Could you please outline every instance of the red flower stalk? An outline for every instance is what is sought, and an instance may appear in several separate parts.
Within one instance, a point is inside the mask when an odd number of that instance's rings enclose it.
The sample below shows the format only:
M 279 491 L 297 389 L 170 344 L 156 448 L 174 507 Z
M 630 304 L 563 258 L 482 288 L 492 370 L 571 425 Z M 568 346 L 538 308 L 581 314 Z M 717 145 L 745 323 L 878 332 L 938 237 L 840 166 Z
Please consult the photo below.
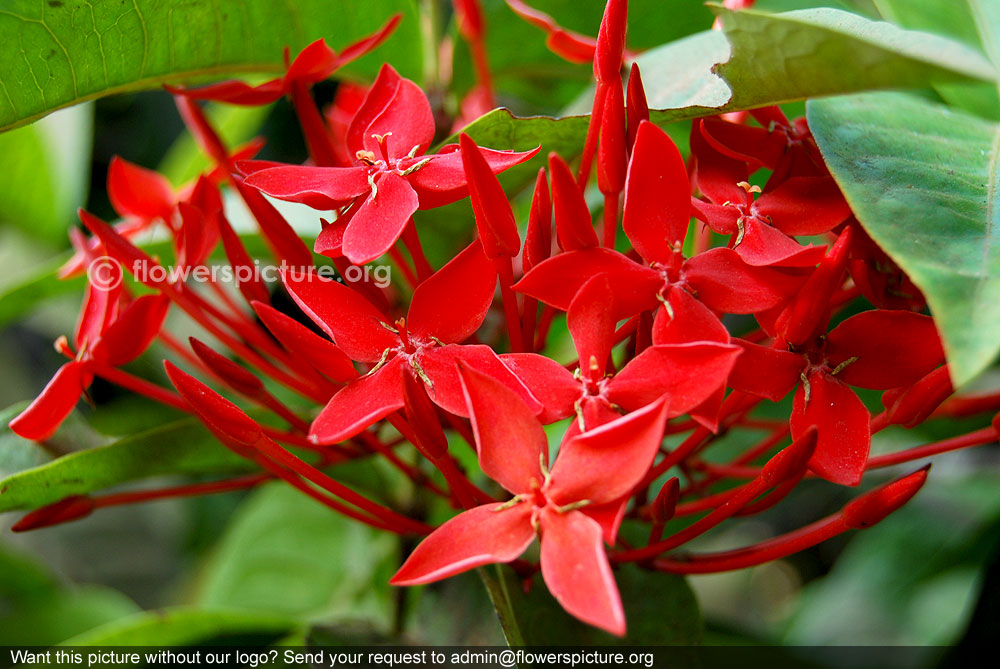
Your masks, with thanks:
M 457 516 L 427 536 L 389 582 L 398 585 L 414 585 L 436 581 L 484 564 L 513 561 L 539 534 L 541 541 L 541 573 L 551 593 L 570 614 L 619 636 L 625 633 L 624 613 L 601 539 L 614 537 L 614 528 L 590 515 L 602 506 L 619 506 L 645 473 L 658 449 L 666 418 L 666 401 L 660 401 L 594 431 L 568 439 L 562 446 L 555 465 L 548 470 L 548 438 L 530 408 L 514 393 L 491 377 L 472 370 L 461 370 L 460 375 L 474 429 L 477 449 L 484 472 L 514 495 L 510 502 L 481 505 Z M 503 425 L 487 417 L 504 415 Z

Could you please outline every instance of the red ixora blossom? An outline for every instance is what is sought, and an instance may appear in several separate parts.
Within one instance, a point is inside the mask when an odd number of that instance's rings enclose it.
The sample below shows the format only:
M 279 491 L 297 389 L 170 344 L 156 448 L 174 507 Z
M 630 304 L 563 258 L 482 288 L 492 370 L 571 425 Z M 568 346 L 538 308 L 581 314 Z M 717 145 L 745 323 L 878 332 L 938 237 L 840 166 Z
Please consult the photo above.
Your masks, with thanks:
M 391 320 L 363 297 L 343 284 L 294 271 L 286 272 L 283 277 L 286 288 L 305 313 L 315 322 L 354 360 L 375 365 L 366 375 L 350 383 L 334 395 L 312 425 L 309 438 L 317 443 L 335 443 L 351 436 L 404 406 L 402 373 L 415 375 L 425 384 L 428 396 L 444 410 L 465 416 L 465 406 L 455 369 L 456 360 L 486 372 L 518 391 L 522 398 L 539 407 L 528 391 L 487 345 L 459 345 L 479 328 L 492 302 L 496 283 L 496 271 L 477 240 L 435 274 L 420 284 L 414 294 L 406 318 Z
M 548 466 L 548 441 L 542 426 L 522 399 L 494 379 L 473 370 L 462 369 L 460 376 L 474 431 L 478 455 L 484 472 L 514 495 L 510 501 L 479 506 L 463 512 L 437 529 L 418 546 L 390 582 L 397 585 L 413 585 L 433 582 L 485 564 L 512 561 L 522 554 L 538 534 L 541 544 L 541 571 L 547 587 L 567 612 L 588 623 L 618 635 L 625 635 L 626 624 L 621 602 L 603 544 L 604 538 L 613 541 L 617 516 L 597 513 L 603 507 L 617 508 L 646 473 L 661 443 L 668 404 L 663 398 L 641 410 L 563 442 L 551 472 Z
M 385 65 L 353 119 L 347 133 L 347 147 L 355 162 L 353 167 L 327 167 L 295 166 L 253 161 L 240 163 L 239 167 L 248 173 L 246 184 L 278 199 L 302 203 L 321 210 L 337 209 L 350 205 L 347 211 L 325 229 L 317 241 L 317 252 L 333 256 L 346 256 L 351 262 L 359 264 L 373 260 L 387 252 L 400 236 L 415 210 L 439 207 L 467 196 L 466 178 L 458 145 L 445 145 L 438 154 L 425 155 L 435 134 L 434 118 L 427 97 L 416 84 L 401 77 L 390 65 Z M 520 152 L 480 149 L 495 174 L 531 158 L 538 151 Z

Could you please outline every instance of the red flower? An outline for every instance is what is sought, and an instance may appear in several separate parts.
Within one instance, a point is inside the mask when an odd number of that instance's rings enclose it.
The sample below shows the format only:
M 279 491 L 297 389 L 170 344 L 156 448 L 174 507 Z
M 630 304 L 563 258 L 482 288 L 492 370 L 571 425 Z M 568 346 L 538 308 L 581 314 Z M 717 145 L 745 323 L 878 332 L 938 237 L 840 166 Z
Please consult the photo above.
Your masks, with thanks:
M 458 360 L 487 373 L 517 391 L 522 398 L 540 408 L 522 384 L 487 345 L 457 345 L 467 339 L 479 328 L 492 302 L 496 283 L 496 269 L 476 241 L 416 289 L 407 316 L 393 323 L 363 297 L 343 284 L 298 272 L 286 272 L 283 278 L 286 288 L 305 313 L 325 331 L 343 351 L 356 361 L 376 364 L 366 375 L 350 383 L 334 395 L 312 425 L 309 438 L 318 443 L 335 443 L 353 435 L 404 406 L 402 374 L 414 374 L 426 385 L 428 394 L 436 404 L 447 411 L 465 416 L 466 410 L 455 367 Z
M 279 165 L 263 162 L 244 162 L 238 166 L 250 173 L 244 183 L 278 199 L 307 204 L 315 209 L 328 210 L 354 204 L 347 213 L 325 230 L 323 234 L 337 238 L 333 243 L 329 238 L 316 241 L 325 254 L 345 255 L 351 262 L 359 264 L 373 260 L 388 251 L 402 233 L 412 214 L 419 208 L 433 208 L 456 201 L 467 194 L 466 180 L 458 145 L 445 146 L 440 154 L 424 155 L 434 137 L 435 127 L 432 111 L 423 91 L 412 81 L 401 78 L 391 66 L 385 64 L 346 133 L 348 148 L 356 164 L 351 167 L 322 167 Z M 481 149 L 492 170 L 497 173 L 531 158 L 536 152 L 496 151 Z
M 547 409 L 541 420 L 551 422 L 577 413 L 579 431 L 590 430 L 617 418 L 624 412 L 637 410 L 667 394 L 670 399 L 669 416 L 677 416 L 693 410 L 723 387 L 739 351 L 737 346 L 713 342 L 651 346 L 635 357 L 616 374 L 606 374 L 615 328 L 615 304 L 614 293 L 606 275 L 601 274 L 584 284 L 571 303 L 568 311 L 567 322 L 579 355 L 580 366 L 573 373 L 547 357 L 534 354 L 509 354 L 502 357 Z
M 348 63 L 361 57 L 384 42 L 392 33 L 402 19 L 402 14 L 395 14 L 378 31 L 344 48 L 339 55 L 327 45 L 324 39 L 317 40 L 303 49 L 289 65 L 286 47 L 286 72 L 284 76 L 253 86 L 237 80 L 226 81 L 196 89 L 182 89 L 166 86 L 168 91 L 195 99 L 210 100 L 238 105 L 254 106 L 270 104 L 291 93 L 293 85 L 300 84 L 310 86 L 326 79 L 335 71 Z
M 687 259 L 679 252 L 688 228 L 690 209 L 687 174 L 682 158 L 669 136 L 649 122 L 641 123 L 628 171 L 623 222 L 624 231 L 647 266 L 609 248 L 583 248 L 575 242 L 569 247 L 581 249 L 558 255 L 537 265 L 516 285 L 515 289 L 565 311 L 581 286 L 597 273 L 605 273 L 615 287 L 617 319 L 656 308 L 661 301 L 667 306 L 657 317 L 653 343 L 662 344 L 701 341 L 728 342 L 728 333 L 712 310 L 730 313 L 753 313 L 781 305 L 802 281 L 799 276 L 774 269 L 748 266 L 732 249 L 716 248 Z M 557 176 L 553 174 L 554 191 Z
M 760 187 L 749 185 L 749 170 L 747 162 L 724 155 L 706 142 L 700 124 L 695 124 L 691 134 L 691 146 L 697 162 L 694 182 L 709 202 L 691 198 L 695 216 L 709 225 L 715 232 L 733 236 L 729 244 L 747 264 L 757 266 L 812 267 L 823 257 L 824 247 L 802 246 L 791 237 L 797 235 L 818 235 L 829 231 L 848 218 L 850 211 L 835 182 L 828 176 L 794 176 L 767 190 L 755 200 L 752 193 L 761 193 Z
M 46 439 L 54 433 L 73 409 L 82 394 L 91 384 L 95 371 L 120 366 L 138 357 L 157 336 L 167 314 L 169 303 L 162 295 L 147 295 L 131 300 L 124 293 L 120 266 L 113 262 L 102 263 L 97 259 L 101 266 L 91 269 L 90 279 L 74 337 L 75 353 L 64 336 L 56 342 L 57 349 L 72 361 L 62 365 L 37 398 L 10 423 L 10 428 L 24 438 L 36 440 Z
M 474 507 L 444 524 L 423 541 L 389 582 L 400 586 L 434 582 L 481 565 L 515 560 L 540 534 L 542 575 L 550 592 L 568 612 L 587 623 L 621 636 L 626 632 L 624 613 L 602 540 L 609 532 L 591 514 L 603 506 L 618 507 L 645 475 L 659 448 L 666 419 L 666 402 L 662 400 L 586 434 L 575 436 L 562 443 L 555 465 L 548 470 L 548 441 L 542 426 L 519 397 L 496 380 L 473 370 L 459 371 L 474 431 L 480 462 L 485 473 L 514 495 L 510 501 Z M 503 415 L 503 422 L 492 419 Z
M 849 386 L 880 390 L 906 387 L 919 381 L 943 362 L 944 354 L 932 318 L 907 311 L 872 310 L 848 318 L 826 335 L 814 337 L 795 352 L 767 347 L 740 340 L 733 340 L 744 348 L 728 381 L 733 388 L 778 401 L 798 384 L 790 425 L 793 438 L 799 438 L 811 425 L 818 429 L 817 447 L 810 464 L 811 469 L 828 480 L 845 485 L 858 485 L 865 469 L 870 445 L 870 413 Z

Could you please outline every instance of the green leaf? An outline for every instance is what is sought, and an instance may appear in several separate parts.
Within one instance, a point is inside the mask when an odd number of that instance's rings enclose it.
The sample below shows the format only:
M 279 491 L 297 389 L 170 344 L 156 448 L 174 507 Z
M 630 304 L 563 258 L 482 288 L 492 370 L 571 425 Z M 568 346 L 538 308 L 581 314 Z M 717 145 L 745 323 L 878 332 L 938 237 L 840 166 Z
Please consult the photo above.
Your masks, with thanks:
M 75 216 L 76 209 L 85 203 L 89 176 L 93 113 L 92 106 L 88 105 L 66 111 L 36 124 L 7 133 L 0 133 L 0 155 L 4 156 L 7 167 L 4 177 L 0 182 L 0 223 L 16 226 L 29 235 L 50 243 L 65 244 L 66 229 Z
M 405 19 L 390 40 L 373 54 L 345 69 L 346 75 L 372 77 L 382 62 L 391 62 L 405 77 L 421 76 L 420 28 L 414 0 L 297 0 L 293 3 L 279 3 L 268 0 L 218 0 L 212 3 L 152 0 L 134 0 L 130 2 L 91 2 L 84 0 L 8 0 L 0 12 L 0 42 L 12 46 L 0 53 L 0 130 L 22 125 L 62 107 L 111 94 L 154 88 L 164 83 L 177 83 L 239 73 L 276 73 L 282 70 L 282 50 L 287 44 L 293 53 L 323 36 L 335 50 L 377 29 L 393 12 L 402 11 Z
M 251 470 L 253 466 L 218 443 L 205 428 L 191 417 L 128 437 L 107 445 L 72 453 L 42 465 L 12 475 L 0 481 L 0 512 L 44 506 L 69 496 L 94 492 L 122 483 L 158 475 L 181 474 L 233 473 Z
M 982 52 L 983 45 L 970 4 L 975 4 L 978 0 L 922 0 L 918 3 L 907 0 L 875 0 L 879 13 L 886 19 L 905 28 L 931 32 L 947 36 Z M 994 120 L 1000 120 L 1000 100 L 994 83 L 976 82 L 951 83 L 937 83 L 934 88 L 945 101 L 977 115 Z M 996 3 L 987 3 L 992 7 L 997 7 Z
M 275 613 L 308 620 L 361 619 L 378 622 L 384 629 L 389 629 L 394 609 L 388 581 L 398 564 L 398 539 L 393 535 L 378 531 L 342 516 L 284 483 L 277 483 L 258 490 L 244 504 L 225 533 L 202 579 L 197 601 L 203 607 Z
M 626 565 L 616 571 L 615 576 L 625 609 L 628 631 L 624 638 L 619 638 L 580 622 L 565 612 L 537 579 L 529 593 L 524 593 L 520 580 L 510 568 L 504 565 L 479 569 L 496 609 L 508 644 L 512 646 L 565 645 L 692 645 L 702 642 L 704 630 L 696 599 L 686 580 L 679 576 L 641 569 L 634 565 Z
M 861 224 L 925 294 L 943 339 L 954 385 L 965 384 L 986 367 L 1000 351 L 1000 131 L 1000 126 L 920 99 L 896 93 L 879 93 L 811 101 L 807 108 L 808 122 L 827 162 Z
M 652 115 L 657 123 L 705 114 L 746 109 L 827 95 L 883 88 L 920 87 L 934 82 L 993 80 L 993 67 L 975 49 L 933 34 L 906 30 L 885 22 L 872 21 L 850 13 L 828 8 L 801 10 L 772 15 L 752 10 L 731 11 L 717 6 L 716 11 L 722 19 L 725 33 L 707 31 L 642 54 L 638 59 L 651 109 L 661 110 Z
M 70 293 L 82 293 L 85 279 L 81 276 L 70 280 L 61 280 L 55 275 L 58 269 L 67 259 L 61 256 L 56 262 L 50 263 L 35 271 L 31 275 L 0 292 L 0 327 L 17 320 L 37 307 L 46 300 Z
M 653 121 L 662 126 L 679 120 L 839 93 L 891 87 L 925 86 L 933 82 L 960 82 L 992 81 L 992 66 L 976 50 L 936 35 L 906 30 L 835 9 L 822 8 L 771 14 L 750 10 L 732 11 L 716 8 L 724 22 L 725 32 L 704 31 L 645 52 L 638 57 Z M 493 110 L 464 129 L 480 144 L 494 148 L 526 150 L 542 145 L 542 155 L 555 150 L 567 156 L 576 155 L 582 147 L 589 117 L 573 115 L 557 119 L 545 117 L 515 117 L 508 109 Z M 587 114 L 592 93 L 577 100 L 568 110 L 572 114 Z M 538 167 L 538 159 L 516 168 L 522 177 Z
M 212 641 L 224 646 L 227 641 L 234 644 L 262 645 L 275 640 L 296 629 L 297 624 L 295 620 L 275 614 L 253 613 L 242 611 L 209 610 L 192 607 L 177 606 L 163 609 L 146 611 L 102 626 L 64 641 L 61 645 L 70 646 L 153 646 L 162 647 L 192 645 Z
M 135 603 L 121 593 L 106 587 L 90 585 L 70 589 L 62 585 L 56 575 L 43 565 L 26 555 L 14 552 L 0 543 L 0 606 L 0 645 L 49 645 L 124 616 L 133 614 L 139 610 Z

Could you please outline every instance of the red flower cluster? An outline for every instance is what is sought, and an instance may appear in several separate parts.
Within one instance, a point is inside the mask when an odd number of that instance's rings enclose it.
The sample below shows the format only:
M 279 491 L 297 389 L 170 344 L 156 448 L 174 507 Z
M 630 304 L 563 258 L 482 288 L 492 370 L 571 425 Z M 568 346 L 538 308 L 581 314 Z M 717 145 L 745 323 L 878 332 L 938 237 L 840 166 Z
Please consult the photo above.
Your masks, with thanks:
M 385 39 L 397 21 L 338 55 L 320 42 L 306 48 L 282 78 L 253 88 L 236 81 L 176 93 L 182 114 L 217 168 L 177 195 L 155 174 L 116 160 L 109 176 L 110 198 L 125 221 L 114 227 L 81 212 L 92 238 L 74 237 L 79 254 L 66 270 L 79 272 L 96 256 L 110 256 L 126 268 L 157 263 L 129 241 L 136 230 L 163 224 L 174 237 L 178 265 L 199 265 L 219 243 L 234 270 L 253 262 L 227 220 L 218 189 L 227 185 L 245 200 L 276 260 L 288 263 L 281 288 L 252 279 L 239 284 L 243 305 L 220 287 L 138 277 L 152 293 L 137 298 L 122 284 L 104 288 L 92 277 L 72 349 L 63 338 L 57 347 L 71 359 L 11 428 L 28 438 L 43 439 L 55 431 L 95 375 L 195 415 L 228 447 L 260 465 L 258 476 L 158 491 L 67 500 L 26 515 L 19 530 L 62 522 L 114 503 L 239 488 L 277 477 L 360 522 L 398 533 L 429 534 L 392 579 L 397 585 L 427 583 L 491 562 L 511 562 L 527 580 L 539 567 L 545 584 L 567 611 L 589 624 L 624 635 L 625 619 L 611 565 L 626 562 L 683 574 L 743 568 L 788 555 L 848 529 L 872 526 L 915 494 L 927 476 L 924 469 L 863 494 L 834 516 L 756 545 L 713 554 L 669 554 L 731 516 L 757 513 L 778 503 L 807 475 L 855 486 L 873 469 L 996 439 L 993 428 L 889 456 L 869 457 L 871 434 L 891 424 L 915 425 L 952 394 L 940 341 L 920 295 L 862 231 L 826 169 L 804 120 L 789 121 L 778 108 L 755 110 L 743 118 L 703 118 L 692 125 L 688 163 L 668 135 L 651 123 L 637 67 L 622 86 L 627 1 L 610 0 L 595 42 L 567 32 L 523 3 L 507 0 L 520 14 L 548 31 L 551 46 L 575 60 L 593 61 L 597 85 L 591 125 L 576 176 L 557 154 L 538 173 L 528 220 L 521 230 L 496 175 L 536 155 L 478 147 L 469 136 L 429 153 L 436 131 L 435 116 L 424 92 L 386 64 L 369 89 L 345 88 L 325 117 L 310 97 L 308 87 Z M 247 160 L 257 147 L 230 154 L 193 99 L 260 105 L 290 94 L 307 138 L 311 164 L 289 165 Z M 336 462 L 375 456 L 384 458 L 432 495 L 441 496 L 462 512 L 436 530 L 336 481 Z M 328 280 L 304 269 L 315 257 L 263 194 L 335 213 L 318 227 L 315 252 L 332 259 L 341 272 L 389 254 L 406 281 L 392 287 Z M 436 272 L 424 258 L 412 214 L 470 197 L 479 235 Z M 166 369 L 177 393 L 120 369 L 158 338 L 176 361 L 289 424 L 286 429 L 263 427 L 241 408 L 169 361 Z M 162 327 L 168 307 L 177 307 L 240 361 L 195 340 L 186 347 Z M 741 429 L 766 430 L 767 436 L 727 463 L 705 456 L 721 434 Z M 547 345 L 552 324 L 564 316 L 578 359 L 556 361 Z M 477 2 L 456 2 L 463 37 L 481 45 L 484 28 Z M 271 290 L 283 288 L 324 336 L 271 305 Z M 268 389 L 281 385 L 322 409 L 308 418 L 288 407 Z M 797 387 L 787 420 L 760 418 L 756 407 L 781 400 Z M 649 526 L 646 545 L 627 545 L 616 536 L 623 520 Z M 596 226 L 585 196 L 594 162 L 604 209 Z M 452 451 L 472 446 L 487 480 L 460 467 Z M 880 389 L 885 410 L 872 416 L 853 388 Z M 543 426 L 570 418 L 555 459 Z M 484 51 L 479 50 L 480 85 L 493 96 Z M 395 451 L 404 440 L 423 455 L 416 465 Z M 517 560 L 538 536 L 541 560 Z M 696 514 L 701 518 L 666 534 L 671 519 Z M 507 328 L 482 327 L 493 310 Z

